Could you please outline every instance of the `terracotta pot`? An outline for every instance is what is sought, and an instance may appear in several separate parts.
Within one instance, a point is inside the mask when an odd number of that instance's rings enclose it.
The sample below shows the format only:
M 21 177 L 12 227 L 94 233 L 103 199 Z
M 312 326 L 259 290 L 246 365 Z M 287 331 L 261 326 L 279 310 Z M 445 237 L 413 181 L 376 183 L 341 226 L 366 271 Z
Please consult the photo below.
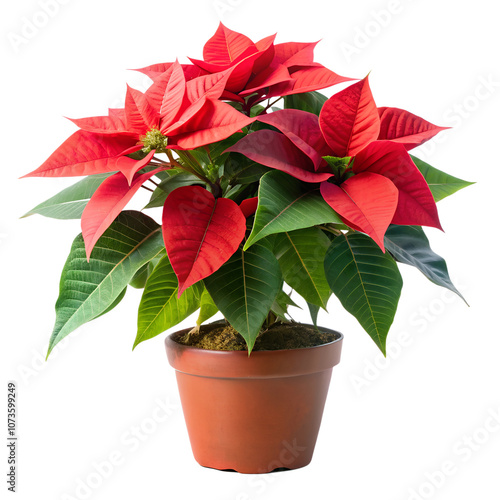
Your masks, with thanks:
M 313 347 L 287 350 L 255 351 L 249 356 L 246 351 L 225 351 L 207 350 L 180 344 L 175 341 L 189 329 L 169 335 L 165 341 L 169 362 L 175 368 L 182 406 L 195 459 L 202 466 L 223 470 L 233 470 L 243 473 L 264 473 L 279 469 L 294 469 L 306 466 L 311 461 L 320 425 L 333 367 L 339 362 L 343 335 L 333 342 Z M 321 329 L 327 332 L 336 333 L 326 329 Z

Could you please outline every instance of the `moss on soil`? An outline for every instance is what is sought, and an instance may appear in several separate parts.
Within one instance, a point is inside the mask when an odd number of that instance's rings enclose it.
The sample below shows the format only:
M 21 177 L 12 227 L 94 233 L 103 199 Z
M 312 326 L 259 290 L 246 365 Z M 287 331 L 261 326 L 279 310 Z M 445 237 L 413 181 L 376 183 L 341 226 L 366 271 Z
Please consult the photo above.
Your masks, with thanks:
M 255 342 L 254 351 L 303 348 L 315 346 L 331 342 L 339 338 L 338 334 L 322 332 L 311 326 L 294 323 L 289 324 L 283 323 L 276 323 L 267 330 L 260 333 Z M 199 332 L 187 333 L 176 340 L 182 344 L 212 350 L 248 350 L 245 341 L 241 335 L 229 325 L 222 323 L 202 326 Z

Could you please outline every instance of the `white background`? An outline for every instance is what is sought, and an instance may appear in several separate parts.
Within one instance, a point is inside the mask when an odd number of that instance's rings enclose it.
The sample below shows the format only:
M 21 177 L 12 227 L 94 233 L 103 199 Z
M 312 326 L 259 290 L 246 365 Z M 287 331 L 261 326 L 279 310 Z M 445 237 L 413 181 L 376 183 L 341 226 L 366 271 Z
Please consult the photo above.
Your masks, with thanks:
M 50 15 L 43 14 L 43 0 L 5 1 L 1 18 L 2 85 L 1 100 L 2 175 L 0 201 L 0 231 L 2 366 L 2 413 L 5 409 L 6 380 L 15 379 L 19 385 L 18 499 L 54 500 L 119 498 L 237 500 L 327 498 L 389 500 L 500 498 L 500 338 L 498 324 L 498 264 L 500 67 L 498 17 L 488 0 L 467 3 L 451 0 L 301 1 L 237 0 L 173 2 L 161 1 L 52 0 Z M 55 350 L 47 364 L 43 360 L 53 323 L 59 276 L 74 236 L 79 232 L 78 222 L 19 216 L 75 180 L 17 179 L 38 166 L 76 128 L 62 117 L 96 116 L 123 103 L 126 82 L 143 91 L 149 80 L 126 69 L 193 56 L 200 59 L 204 42 L 214 33 L 219 20 L 256 40 L 278 31 L 278 42 L 322 40 L 316 50 L 316 60 L 340 74 L 363 78 L 368 72 L 377 105 L 405 108 L 437 124 L 455 127 L 416 154 L 441 170 L 478 183 L 438 204 L 445 233 L 427 230 L 433 249 L 447 259 L 451 276 L 470 304 L 435 286 L 413 269 L 402 269 L 405 284 L 401 304 L 389 337 L 389 355 L 385 363 L 363 329 L 332 298 L 329 315 L 321 315 L 321 323 L 346 334 L 342 363 L 336 367 L 313 463 L 304 469 L 265 476 L 249 476 L 203 469 L 192 459 L 173 372 L 165 357 L 162 334 L 131 352 L 140 292 L 132 290 L 113 313 L 79 329 Z M 309 320 L 305 312 L 297 311 L 296 320 Z M 2 444 L 1 462 L 6 465 L 6 448 Z M 7 486 L 2 478 L 2 499 Z

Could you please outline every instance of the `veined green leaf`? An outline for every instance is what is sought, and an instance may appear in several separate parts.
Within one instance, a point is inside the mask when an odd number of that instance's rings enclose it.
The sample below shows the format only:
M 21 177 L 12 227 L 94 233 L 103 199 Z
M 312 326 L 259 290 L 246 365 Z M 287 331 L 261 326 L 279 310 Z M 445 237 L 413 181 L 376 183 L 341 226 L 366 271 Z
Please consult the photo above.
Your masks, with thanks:
M 417 268 L 431 281 L 437 285 L 444 287 L 452 291 L 462 298 L 467 303 L 463 297 L 453 284 L 449 276 L 447 266 L 445 260 L 431 250 L 428 240 L 423 230 L 420 226 L 405 226 L 391 225 L 386 232 L 384 241 L 386 250 L 390 252 L 398 262 L 410 265 Z
M 324 268 L 324 261 L 326 253 L 330 245 L 330 239 L 319 228 L 311 227 L 276 235 L 275 246 L 275 254 L 280 265 L 285 282 L 302 296 L 306 301 L 326 309 L 327 302 L 331 294 L 330 288 L 326 279 Z
M 308 185 L 281 171 L 273 170 L 262 177 L 259 189 L 259 202 L 252 231 L 245 245 L 245 250 L 262 238 L 271 234 L 291 231 L 325 223 L 343 223 L 335 211 L 326 203 L 317 189 L 309 189 Z
M 96 317 L 95 319 L 104 315 L 111 311 L 113 309 L 121 302 L 125 295 L 127 290 L 127 287 L 125 287 L 120 294 L 110 306 Z
M 282 290 L 280 290 L 271 308 L 271 311 L 284 322 L 288 322 L 289 320 L 285 315 L 290 313 L 288 313 L 288 307 L 291 306 L 296 307 L 300 309 L 300 307 L 293 301 L 289 295 Z
M 229 185 L 239 184 L 244 185 L 253 183 L 259 181 L 263 175 L 271 170 L 270 168 L 250 160 L 242 155 L 234 152 L 226 161 L 224 167 L 224 175 Z
M 21 217 L 27 217 L 31 215 L 38 214 L 47 217 L 58 219 L 80 219 L 84 209 L 89 200 L 96 190 L 104 180 L 113 173 L 91 175 L 68 187 L 49 199 L 38 205 Z
M 257 243 L 252 248 L 245 252 L 240 249 L 215 273 L 203 280 L 215 304 L 229 322 L 244 338 L 247 344 L 249 352 L 251 352 L 262 325 L 269 312 L 282 285 L 282 280 L 279 263 L 268 248 Z
M 74 241 L 68 258 L 62 272 L 59 297 L 56 303 L 56 321 L 49 345 L 47 357 L 57 343 L 81 325 L 97 317 L 112 306 L 138 270 L 164 250 L 160 226 L 152 219 L 142 213 L 133 211 L 125 211 L 118 216 L 98 241 L 88 262 L 86 256 L 83 238 L 80 234 Z
M 312 321 L 314 326 L 317 327 L 317 320 L 320 307 L 314 304 L 312 304 L 308 302 L 307 304 L 310 312 L 311 318 Z
M 198 309 L 202 290 L 201 284 L 197 283 L 186 290 L 182 295 L 178 298 L 178 280 L 166 254 L 158 263 L 149 277 L 144 290 L 139 307 L 137 334 L 133 348 L 145 340 L 150 339 L 176 325 Z
M 466 181 L 465 181 L 450 175 L 433 167 L 422 160 L 412 155 L 411 156 L 413 161 L 424 177 L 428 184 L 435 201 L 437 202 L 466 187 L 475 183 Z
M 345 309 L 355 317 L 385 355 L 387 334 L 394 318 L 402 287 L 402 279 L 395 261 L 388 253 L 384 254 L 375 242 L 368 236 L 358 233 L 336 237 L 326 254 L 325 263 L 325 271 L 328 282 L 334 294 L 338 297 Z
M 320 93 L 315 91 L 290 95 L 284 97 L 284 109 L 297 109 L 313 113 L 319 116 L 319 114 L 322 108 L 324 103 L 327 101 L 327 97 Z
M 213 301 L 213 300 L 208 291 L 204 289 L 201 295 L 200 304 L 200 310 L 198 318 L 196 323 L 199 326 L 204 322 L 214 316 L 219 310 Z

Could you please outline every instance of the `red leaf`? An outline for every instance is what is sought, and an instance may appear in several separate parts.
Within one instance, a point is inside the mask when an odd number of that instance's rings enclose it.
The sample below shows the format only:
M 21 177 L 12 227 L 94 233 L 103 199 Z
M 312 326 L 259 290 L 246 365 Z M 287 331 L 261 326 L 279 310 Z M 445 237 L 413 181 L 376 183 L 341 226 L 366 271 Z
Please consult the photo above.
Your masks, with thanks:
M 283 133 L 304 153 L 311 159 L 316 171 L 322 161 L 322 156 L 328 155 L 329 150 L 320 130 L 317 116 L 308 112 L 292 109 L 284 109 L 265 115 L 258 115 L 257 120 L 271 125 L 275 127 Z
M 198 186 L 187 186 L 175 189 L 167 198 L 164 206 L 163 217 L 163 234 L 165 245 L 170 262 L 177 276 L 179 283 L 179 296 L 190 286 L 217 271 L 234 253 L 238 248 L 245 234 L 246 228 L 246 220 L 239 206 L 232 200 L 225 198 L 215 199 L 211 193 Z
M 129 131 L 124 120 L 125 117 L 113 112 L 108 116 L 100 116 L 75 119 L 69 119 L 83 130 L 94 133 L 101 134 L 128 134 L 138 138 L 138 134 L 134 132 Z
M 271 130 L 262 130 L 252 133 L 244 137 L 233 146 L 227 149 L 226 152 L 238 152 L 263 165 L 285 172 L 294 177 L 305 182 L 309 182 L 313 183 L 325 181 L 334 175 L 332 173 L 324 172 L 315 172 L 311 159 L 307 156 L 286 137 L 282 134 Z
M 101 135 L 79 130 L 71 136 L 38 168 L 23 177 L 60 177 L 83 176 L 119 170 L 117 164 L 121 155 L 127 149 L 136 145 L 136 140 L 130 137 L 124 136 Z
M 127 128 L 131 131 L 141 135 L 145 134 L 146 132 L 154 127 L 158 127 L 159 121 L 158 112 L 152 107 L 144 94 L 137 90 L 132 88 L 127 85 L 127 92 L 125 102 L 125 110 L 127 122 Z
M 288 69 L 283 65 L 279 65 L 278 67 L 269 67 L 258 74 L 247 83 L 245 90 L 240 92 L 240 95 L 244 96 L 249 95 L 261 89 L 285 82 L 293 82 L 290 76 Z
M 226 138 L 253 122 L 255 118 L 250 118 L 236 110 L 228 104 L 219 101 L 207 100 L 202 109 L 188 121 L 180 127 L 167 131 L 166 134 L 174 134 L 174 137 L 169 136 L 171 146 L 175 145 L 183 149 L 193 149 L 205 145 L 213 143 Z
M 274 58 L 275 54 L 275 50 L 274 41 L 276 37 L 276 34 L 274 34 L 256 42 L 255 45 L 260 54 L 258 58 L 255 61 L 253 68 L 253 72 L 257 74 L 267 68 L 272 62 Z
M 243 104 L 246 103 L 244 99 L 238 95 L 233 93 L 226 90 L 225 90 L 219 99 L 223 100 L 227 100 L 232 101 L 239 102 Z
M 291 72 L 291 76 L 295 81 L 293 89 L 281 95 L 288 95 L 313 91 L 325 88 L 344 82 L 353 80 L 352 78 L 344 77 L 335 73 L 321 65 L 318 64 L 313 67 L 303 68 Z
M 322 183 L 320 187 L 321 194 L 325 200 L 343 219 L 346 224 L 369 235 L 380 247 L 384 252 L 384 235 L 394 215 L 398 202 L 398 189 L 388 178 L 377 174 L 366 172 L 349 178 L 339 186 L 326 182 Z
M 146 166 L 155 154 L 155 150 L 152 150 L 146 157 L 141 160 L 135 160 L 126 156 L 121 156 L 117 161 L 117 165 L 118 169 L 125 177 L 129 185 L 132 185 L 133 178 L 137 171 Z
M 383 107 L 378 109 L 381 122 L 378 140 L 389 140 L 396 142 L 403 143 L 406 149 L 409 150 L 422 144 L 433 137 L 440 131 L 448 129 L 450 127 L 439 127 L 407 111 L 397 108 Z
M 370 172 L 379 174 L 388 178 L 395 184 L 399 191 L 398 205 L 392 223 L 403 225 L 423 225 L 442 229 L 439 220 L 436 204 L 427 183 L 407 152 L 403 145 L 389 141 L 377 141 L 370 144 L 356 156 L 353 166 L 353 171 L 357 174 L 364 172 Z
M 200 110 L 208 99 L 212 99 L 217 100 L 223 94 L 225 85 L 231 73 L 232 69 L 230 69 L 222 72 L 206 75 L 192 80 L 187 84 L 186 91 L 187 97 L 191 103 L 171 126 L 165 131 L 171 135 Z
M 297 66 L 306 66 L 313 63 L 314 55 L 314 49 L 318 42 L 306 43 L 288 42 L 275 45 L 275 57 L 278 62 L 288 67 Z
M 134 70 L 142 73 L 146 75 L 153 80 L 154 80 L 170 69 L 173 63 L 159 63 L 136 69 Z
M 204 60 L 213 64 L 224 65 L 229 65 L 249 48 L 255 48 L 255 44 L 247 37 L 244 35 L 229 29 L 220 23 L 216 33 L 206 43 L 203 50 L 203 56 Z
M 241 210 L 245 217 L 246 218 L 250 217 L 252 215 L 256 212 L 258 204 L 258 197 L 254 197 L 252 198 L 246 199 L 242 201 L 240 205 L 239 205 Z
M 210 74 L 198 77 L 188 82 L 186 86 L 187 97 L 192 104 L 201 99 L 218 99 L 224 90 L 227 81 L 233 69 L 229 69 L 218 73 Z
M 180 64 L 176 61 L 172 67 L 172 73 L 168 81 L 161 105 L 160 112 L 161 125 L 160 129 L 162 133 L 172 124 L 179 112 L 183 103 L 183 101 L 186 89 L 186 83 L 183 70 Z
M 173 63 L 169 63 L 168 69 L 158 75 L 154 80 L 151 86 L 145 91 L 145 95 L 152 107 L 157 110 L 160 110 L 168 83 L 170 80 L 173 70 Z
M 326 101 L 320 113 L 320 127 L 327 142 L 337 157 L 354 156 L 369 143 L 377 139 L 380 128 L 380 121 L 377 109 L 366 76 L 366 78 L 350 86 L 336 94 Z
M 174 63 L 159 63 L 143 68 L 134 70 L 141 72 L 149 77 L 153 80 L 155 80 L 168 70 L 169 70 Z M 181 64 L 187 81 L 200 75 L 200 69 L 196 66 L 191 65 L 187 64 Z
M 81 220 L 82 234 L 84 239 L 87 258 L 88 261 L 93 248 L 98 240 L 142 185 L 146 181 L 156 173 L 162 169 L 160 168 L 153 171 L 137 176 L 130 186 L 125 176 L 119 172 L 107 178 L 103 182 L 97 189 L 83 211 Z

